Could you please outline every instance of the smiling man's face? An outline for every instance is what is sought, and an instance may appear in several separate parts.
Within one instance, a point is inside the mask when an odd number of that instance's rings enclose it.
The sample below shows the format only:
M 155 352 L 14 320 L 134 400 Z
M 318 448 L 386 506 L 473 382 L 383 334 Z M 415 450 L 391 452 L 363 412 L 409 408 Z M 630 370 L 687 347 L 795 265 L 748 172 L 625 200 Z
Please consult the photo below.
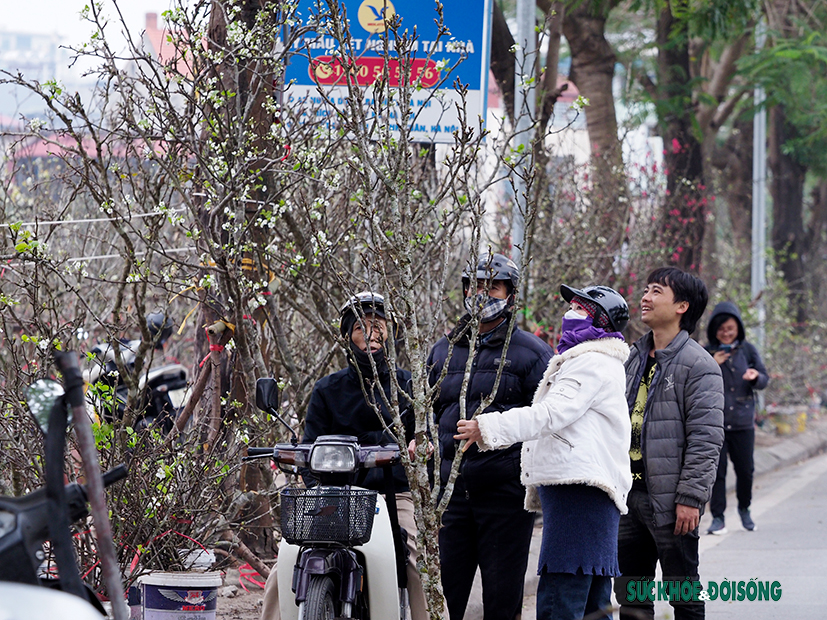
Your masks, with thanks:
M 688 309 L 689 305 L 687 301 L 675 302 L 674 297 L 674 292 L 668 284 L 653 282 L 647 285 L 641 300 L 641 319 L 644 324 L 653 329 L 666 326 L 680 322 L 681 315 Z

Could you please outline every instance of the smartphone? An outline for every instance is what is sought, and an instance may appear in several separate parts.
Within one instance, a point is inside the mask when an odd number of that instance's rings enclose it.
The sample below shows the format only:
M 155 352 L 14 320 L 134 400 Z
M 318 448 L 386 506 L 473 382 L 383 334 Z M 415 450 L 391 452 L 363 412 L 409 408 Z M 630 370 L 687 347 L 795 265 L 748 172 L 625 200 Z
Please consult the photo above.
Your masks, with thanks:
M 733 346 L 732 344 L 719 344 L 718 349 L 718 351 L 722 351 L 727 353 L 731 353 Z

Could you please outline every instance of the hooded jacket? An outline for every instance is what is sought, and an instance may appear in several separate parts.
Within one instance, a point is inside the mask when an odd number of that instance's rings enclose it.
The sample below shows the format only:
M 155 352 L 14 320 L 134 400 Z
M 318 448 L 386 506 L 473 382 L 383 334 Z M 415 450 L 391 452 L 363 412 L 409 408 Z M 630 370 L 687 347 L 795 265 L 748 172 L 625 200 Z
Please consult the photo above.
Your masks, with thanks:
M 689 337 L 689 333 L 682 329 L 666 348 L 655 351 L 657 368 L 649 388 L 643 419 L 641 448 L 645 470 L 645 480 L 654 514 L 655 525 L 663 526 L 676 522 L 676 503 L 699 508 L 701 513 L 711 494 L 724 437 L 723 426 L 723 383 L 718 365 L 700 345 Z M 639 388 L 646 358 L 653 347 L 653 336 L 650 332 L 632 345 L 630 355 L 625 365 L 627 404 L 632 411 Z
M 448 367 L 433 406 L 441 453 L 440 476 L 443 485 L 447 482 L 458 442 L 454 440 L 460 415 L 460 396 L 468 358 L 471 349 L 467 330 L 462 334 L 471 316 L 465 315 L 449 335 L 439 340 L 430 353 L 428 363 L 430 384 L 435 386 L 448 359 Z M 492 403 L 485 411 L 507 411 L 513 408 L 529 405 L 553 353 L 551 347 L 534 335 L 515 327 L 511 337 L 497 393 Z M 468 490 L 484 488 L 506 482 L 520 483 L 520 443 L 504 450 L 493 452 L 480 452 L 476 445 L 467 450 L 463 458 L 460 471 Z M 478 352 L 471 369 L 466 398 L 466 411 L 470 414 L 476 410 L 482 399 L 491 393 L 500 363 L 509 322 L 505 320 L 491 332 L 480 336 L 475 346 Z M 450 340 L 455 342 L 450 361 L 448 355 Z
M 521 459 L 522 482 L 528 488 L 525 504 L 527 510 L 541 510 L 537 486 L 583 484 L 599 488 L 608 494 L 623 515 L 627 512 L 626 501 L 632 482 L 629 456 L 631 425 L 628 407 L 625 397 L 625 376 L 623 364 L 629 355 L 629 348 L 622 340 L 615 338 L 602 338 L 581 343 L 552 358 L 534 397 L 532 406 L 512 409 L 504 413 L 489 413 L 477 416 L 483 450 L 498 449 L 523 440 Z
M 354 435 L 362 445 L 379 445 L 396 444 L 395 438 L 384 428 L 372 406 L 366 402 L 356 368 L 350 363 L 347 368 L 323 377 L 314 386 L 306 412 L 304 434 L 301 443 L 312 443 L 320 435 Z M 411 439 L 414 435 L 414 416 L 404 394 L 400 394 L 400 405 L 402 422 L 405 427 L 406 438 Z M 381 492 L 385 490 L 384 475 L 380 468 L 371 469 L 360 486 Z M 395 492 L 409 491 L 408 480 L 401 462 L 393 467 Z M 374 396 L 387 427 L 393 428 L 393 419 L 383 402 L 377 385 Z M 407 370 L 397 369 L 396 374 L 398 383 L 403 390 L 409 390 L 411 374 Z M 380 378 L 382 388 L 390 400 L 391 389 L 389 373 L 381 373 Z
M 738 325 L 738 333 L 737 340 L 728 360 L 720 365 L 724 386 L 724 427 L 727 431 L 752 429 L 755 421 L 755 403 L 754 390 L 761 390 L 767 386 L 769 379 L 767 371 L 756 348 L 745 340 L 745 331 L 738 307 L 734 303 L 726 301 L 716 305 L 711 315 L 707 329 L 710 353 L 714 354 L 720 345 L 716 332 L 721 324 L 731 317 L 735 319 Z M 760 375 L 753 381 L 744 381 L 743 376 L 748 368 L 754 368 Z

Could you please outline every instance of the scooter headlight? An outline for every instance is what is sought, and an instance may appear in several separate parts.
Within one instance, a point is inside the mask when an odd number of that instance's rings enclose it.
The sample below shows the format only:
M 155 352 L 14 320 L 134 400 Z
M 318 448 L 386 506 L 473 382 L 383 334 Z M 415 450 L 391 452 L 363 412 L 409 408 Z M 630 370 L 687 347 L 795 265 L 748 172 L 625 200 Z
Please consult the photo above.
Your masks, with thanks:
M 329 473 L 346 473 L 355 471 L 357 468 L 357 456 L 353 447 L 349 445 L 333 444 L 324 444 L 314 446 L 310 458 L 310 468 L 312 472 Z

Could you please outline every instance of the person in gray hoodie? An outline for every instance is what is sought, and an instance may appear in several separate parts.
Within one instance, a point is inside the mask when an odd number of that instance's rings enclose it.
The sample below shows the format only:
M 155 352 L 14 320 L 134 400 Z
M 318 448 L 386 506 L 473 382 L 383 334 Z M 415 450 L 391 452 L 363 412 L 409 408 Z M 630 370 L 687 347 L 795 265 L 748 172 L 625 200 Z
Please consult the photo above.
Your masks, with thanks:
M 657 269 L 649 275 L 640 306 L 642 322 L 652 330 L 633 344 L 626 365 L 626 395 L 631 417 L 632 434 L 630 454 L 633 483 L 627 501 L 628 513 L 620 517 L 618 540 L 618 561 L 622 577 L 615 580 L 615 593 L 620 605 L 620 620 L 654 618 L 654 604 L 647 598 L 633 595 L 646 589 L 642 583 L 654 579 L 656 566 L 660 561 L 664 582 L 699 582 L 698 528 L 701 512 L 710 496 L 723 440 L 723 385 L 720 368 L 701 345 L 690 338 L 709 300 L 706 286 L 699 278 L 673 267 Z M 704 619 L 704 601 L 670 601 L 677 620 Z
M 707 532 L 718 536 L 727 532 L 724 515 L 726 508 L 726 490 L 727 454 L 732 461 L 736 476 L 736 492 L 738 503 L 738 511 L 743 527 L 750 532 L 756 528 L 750 513 L 754 465 L 753 458 L 755 439 L 755 405 L 754 390 L 761 390 L 767 386 L 769 379 L 766 369 L 756 348 L 745 339 L 745 331 L 738 307 L 733 302 L 725 301 L 716 305 L 711 315 L 707 329 L 709 345 L 708 350 L 721 368 L 724 384 L 724 427 L 725 435 L 710 503 L 713 520 Z

